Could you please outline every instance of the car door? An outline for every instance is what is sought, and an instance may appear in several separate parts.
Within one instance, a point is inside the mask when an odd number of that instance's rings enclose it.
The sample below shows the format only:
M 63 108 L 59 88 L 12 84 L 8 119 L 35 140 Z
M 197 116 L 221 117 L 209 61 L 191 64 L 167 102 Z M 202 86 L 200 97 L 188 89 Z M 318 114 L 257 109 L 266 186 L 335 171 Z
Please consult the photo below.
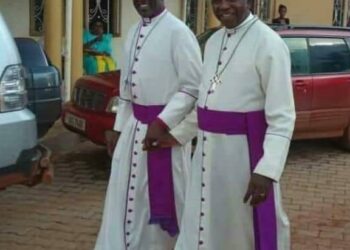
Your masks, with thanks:
M 308 132 L 310 128 L 309 123 L 310 119 L 312 98 L 313 93 L 312 82 L 312 76 L 310 72 L 310 64 L 308 47 L 307 38 L 303 37 L 283 37 L 283 39 L 287 45 L 289 49 L 291 57 L 291 64 L 292 78 L 294 97 L 297 116 L 295 127 L 294 138 L 298 138 L 305 137 L 305 133 L 309 133 Z
M 314 37 L 309 39 L 311 67 L 311 71 L 313 75 L 313 89 L 312 112 L 310 119 L 310 126 L 314 132 L 319 134 L 319 137 L 330 137 L 341 136 L 344 130 L 348 125 L 349 121 L 350 101 L 350 52 L 349 47 L 344 38 L 332 37 Z

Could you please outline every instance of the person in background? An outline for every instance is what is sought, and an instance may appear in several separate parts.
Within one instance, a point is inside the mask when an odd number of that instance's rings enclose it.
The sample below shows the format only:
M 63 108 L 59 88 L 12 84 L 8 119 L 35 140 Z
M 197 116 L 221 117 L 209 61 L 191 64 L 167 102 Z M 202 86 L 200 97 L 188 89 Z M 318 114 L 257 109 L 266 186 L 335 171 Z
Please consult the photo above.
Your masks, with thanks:
M 83 41 L 84 45 L 83 47 L 84 57 L 83 63 L 84 67 L 85 73 L 89 75 L 97 74 L 98 73 L 111 71 L 116 69 L 116 64 L 111 56 L 112 50 L 111 44 L 112 38 L 112 34 L 104 34 L 103 23 L 100 21 L 95 21 L 90 24 L 90 31 L 84 31 Z
M 290 22 L 289 18 L 286 18 L 287 11 L 287 7 L 284 5 L 280 4 L 278 9 L 279 15 L 279 17 L 274 19 L 273 19 L 272 23 L 274 24 L 289 25 L 290 23 Z

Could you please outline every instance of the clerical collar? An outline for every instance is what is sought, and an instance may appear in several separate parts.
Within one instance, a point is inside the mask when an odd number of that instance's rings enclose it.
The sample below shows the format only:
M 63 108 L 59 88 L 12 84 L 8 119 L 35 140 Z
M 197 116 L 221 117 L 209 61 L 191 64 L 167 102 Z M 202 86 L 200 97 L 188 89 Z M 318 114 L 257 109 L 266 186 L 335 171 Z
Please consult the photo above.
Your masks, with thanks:
M 250 13 L 245 19 L 242 23 L 235 27 L 230 29 L 231 28 L 224 28 L 226 29 L 226 33 L 232 35 L 230 34 L 235 34 L 239 29 L 244 27 L 245 25 L 246 27 L 246 24 L 250 23 L 251 20 L 254 19 L 254 15 Z
M 142 22 L 144 25 L 148 25 L 155 22 L 164 15 L 167 11 L 167 10 L 165 7 L 164 10 L 159 13 L 153 17 L 147 18 L 142 18 Z

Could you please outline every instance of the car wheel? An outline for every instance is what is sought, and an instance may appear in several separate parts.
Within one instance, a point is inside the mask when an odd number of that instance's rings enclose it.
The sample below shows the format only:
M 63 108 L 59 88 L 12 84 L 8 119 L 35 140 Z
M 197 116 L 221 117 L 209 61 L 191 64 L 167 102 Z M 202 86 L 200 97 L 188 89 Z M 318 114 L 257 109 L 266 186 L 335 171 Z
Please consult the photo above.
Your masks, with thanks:
M 341 146 L 346 150 L 350 151 L 350 126 L 346 129 L 345 130 L 344 135 L 341 137 L 339 141 Z

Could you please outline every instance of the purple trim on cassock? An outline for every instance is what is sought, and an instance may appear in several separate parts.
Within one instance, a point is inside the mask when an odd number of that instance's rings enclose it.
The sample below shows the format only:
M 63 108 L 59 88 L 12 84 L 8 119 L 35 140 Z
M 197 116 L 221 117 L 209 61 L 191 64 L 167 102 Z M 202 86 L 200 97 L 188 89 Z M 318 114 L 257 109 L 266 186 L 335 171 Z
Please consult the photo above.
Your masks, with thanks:
M 246 135 L 248 141 L 250 158 L 251 170 L 253 171 L 262 157 L 263 155 L 263 145 L 267 126 L 264 111 L 258 111 L 243 113 L 233 112 L 217 111 L 205 109 L 198 107 L 198 125 L 201 130 L 214 133 L 218 133 L 232 135 Z M 277 250 L 277 226 L 274 194 L 273 189 L 269 194 L 265 202 L 256 207 L 253 214 L 254 218 L 255 250 Z
M 174 236 L 178 234 L 179 230 L 176 213 L 172 168 L 172 148 L 165 148 L 163 149 L 158 149 L 154 151 L 148 152 L 148 157 L 147 161 L 148 165 L 148 183 L 149 189 L 150 211 L 150 224 L 159 224 L 162 229 L 168 232 L 170 236 Z M 132 105 L 135 118 L 145 124 L 149 124 L 154 121 L 164 108 L 164 106 L 145 106 L 133 103 Z

